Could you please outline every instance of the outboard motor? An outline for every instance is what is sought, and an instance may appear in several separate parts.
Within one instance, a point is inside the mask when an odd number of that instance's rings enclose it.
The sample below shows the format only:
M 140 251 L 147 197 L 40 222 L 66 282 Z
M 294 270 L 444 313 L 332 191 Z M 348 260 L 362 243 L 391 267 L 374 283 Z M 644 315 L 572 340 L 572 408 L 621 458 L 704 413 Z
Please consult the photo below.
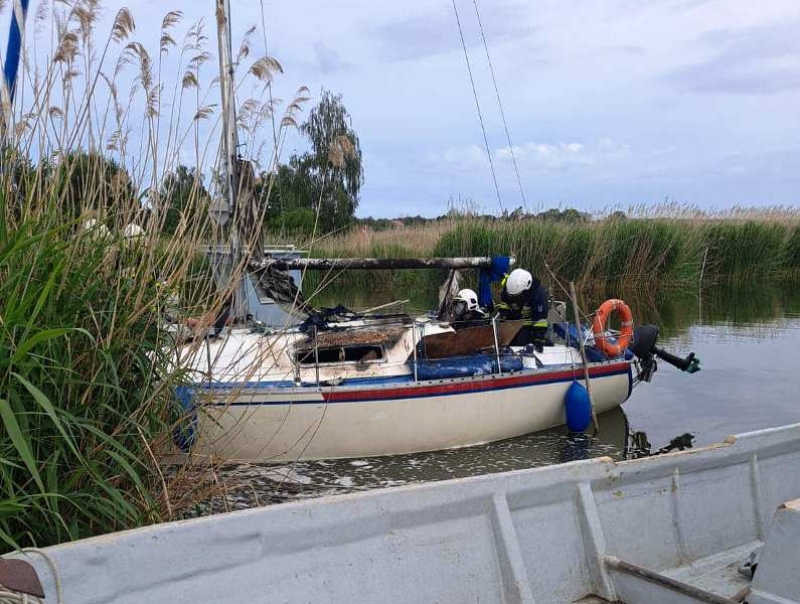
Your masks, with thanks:
M 700 359 L 696 357 L 694 352 L 689 353 L 685 358 L 681 358 L 665 351 L 655 345 L 660 331 L 657 326 L 647 324 L 635 327 L 632 340 L 628 348 L 639 358 L 641 369 L 639 378 L 647 383 L 651 381 L 653 375 L 657 369 L 656 357 L 687 373 L 694 373 L 700 370 Z

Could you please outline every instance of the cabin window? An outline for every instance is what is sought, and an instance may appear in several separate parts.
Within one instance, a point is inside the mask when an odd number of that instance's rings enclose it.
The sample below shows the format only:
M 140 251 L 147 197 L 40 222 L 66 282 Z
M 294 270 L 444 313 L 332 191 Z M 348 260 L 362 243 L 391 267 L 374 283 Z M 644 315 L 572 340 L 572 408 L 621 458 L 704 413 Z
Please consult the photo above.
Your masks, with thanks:
M 382 346 L 368 345 L 361 345 L 359 346 L 344 346 L 319 348 L 317 353 L 320 364 L 326 364 L 348 362 L 364 363 L 384 359 L 384 352 Z M 297 353 L 297 357 L 300 363 L 304 365 L 315 365 L 315 353 L 313 349 L 311 350 L 304 350 Z

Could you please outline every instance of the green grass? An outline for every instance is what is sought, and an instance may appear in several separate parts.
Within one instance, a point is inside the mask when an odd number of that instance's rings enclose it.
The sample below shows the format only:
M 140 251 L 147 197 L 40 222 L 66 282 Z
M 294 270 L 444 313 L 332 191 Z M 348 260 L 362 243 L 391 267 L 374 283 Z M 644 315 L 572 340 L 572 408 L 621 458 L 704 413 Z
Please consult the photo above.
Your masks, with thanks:
M 104 246 L 99 246 L 87 235 L 75 238 L 75 225 L 51 226 L 49 220 L 29 219 L 10 232 L 5 221 L 0 225 L 3 235 L 0 251 L 0 308 L 3 344 L 0 350 L 0 416 L 4 430 L 0 443 L 0 488 L 4 495 L 0 504 L 0 538 L 8 545 L 44 545 L 139 524 L 158 516 L 158 486 L 153 483 L 153 458 L 147 449 L 157 446 L 158 436 L 169 432 L 170 400 L 156 371 L 165 367 L 159 335 L 151 314 L 142 310 L 157 303 L 155 287 L 145 287 L 134 273 L 108 287 L 118 269 Z

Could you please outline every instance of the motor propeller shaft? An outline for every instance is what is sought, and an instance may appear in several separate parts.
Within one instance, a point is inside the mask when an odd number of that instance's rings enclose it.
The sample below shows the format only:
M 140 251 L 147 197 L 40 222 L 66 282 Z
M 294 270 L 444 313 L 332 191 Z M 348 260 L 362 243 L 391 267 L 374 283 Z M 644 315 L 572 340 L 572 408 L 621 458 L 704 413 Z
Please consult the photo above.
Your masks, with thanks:
M 640 376 L 642 380 L 649 382 L 657 368 L 654 356 L 684 372 L 693 373 L 700 371 L 700 360 L 693 351 L 683 358 L 674 355 L 658 347 L 656 343 L 659 333 L 659 328 L 654 325 L 645 324 L 635 327 L 633 338 L 629 348 L 640 360 L 641 367 Z

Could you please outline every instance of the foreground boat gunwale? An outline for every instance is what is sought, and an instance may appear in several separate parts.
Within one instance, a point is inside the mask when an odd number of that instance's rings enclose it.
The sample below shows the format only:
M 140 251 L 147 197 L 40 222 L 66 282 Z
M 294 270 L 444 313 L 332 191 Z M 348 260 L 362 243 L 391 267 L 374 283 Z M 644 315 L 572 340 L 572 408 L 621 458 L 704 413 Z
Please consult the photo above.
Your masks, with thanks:
M 682 465 L 684 470 L 701 471 L 719 466 L 717 458 L 704 458 L 706 454 L 725 453 L 735 446 L 743 448 L 734 459 L 746 459 L 756 450 L 763 451 L 782 446 L 796 439 L 800 442 L 800 422 L 729 436 L 718 442 L 682 451 L 675 451 L 656 456 L 625 460 L 616 460 L 608 456 L 603 456 L 537 467 L 518 469 L 464 477 L 372 489 L 350 493 L 325 495 L 311 499 L 284 502 L 265 506 L 155 524 L 55 545 L 48 549 L 73 547 L 76 543 L 91 544 L 136 533 L 143 533 L 164 528 L 218 521 L 227 518 L 261 515 L 276 508 L 298 510 L 314 507 L 321 507 L 321 504 L 346 502 L 357 499 L 370 499 L 388 493 L 399 496 L 407 496 L 414 500 L 419 491 L 434 491 L 449 484 L 483 483 L 490 491 L 493 487 L 493 481 L 507 479 L 517 482 L 514 489 L 504 489 L 507 495 L 523 494 L 530 490 L 517 479 L 531 475 L 552 478 L 545 481 L 547 487 L 552 487 L 586 481 L 585 474 L 597 466 L 606 466 L 604 474 L 588 481 L 593 484 L 609 482 L 623 485 L 644 467 L 647 473 L 660 474 L 665 466 L 674 468 L 676 462 Z M 750 446 L 755 439 L 784 435 L 791 432 L 797 432 L 795 439 L 778 438 L 765 446 Z
M 800 495 L 800 477 L 789 472 L 800 455 L 800 423 L 748 433 L 700 448 L 650 458 L 616 462 L 606 457 L 529 469 L 313 499 L 150 526 L 48 548 L 46 553 L 57 562 L 68 595 L 77 603 L 106 601 L 135 602 L 145 596 L 171 594 L 175 601 L 215 601 L 212 592 L 240 588 L 242 596 L 258 593 L 257 601 L 334 601 L 349 593 L 354 601 L 368 601 L 377 589 L 385 590 L 387 603 L 404 601 L 392 586 L 408 579 L 425 559 L 433 570 L 417 579 L 418 594 L 448 593 L 442 602 L 455 602 L 472 590 L 503 594 L 505 601 L 570 602 L 591 592 L 610 600 L 623 599 L 631 604 L 673 600 L 629 599 L 631 581 L 605 562 L 609 556 L 631 561 L 660 574 L 688 580 L 695 563 L 705 563 L 716 555 L 703 540 L 712 534 L 727 565 L 764 541 L 776 505 Z M 43 581 L 52 594 L 52 581 L 44 561 L 30 556 Z M 460 549 L 459 565 L 442 558 L 446 543 Z M 746 504 L 744 517 L 729 515 L 738 500 Z M 580 569 L 561 566 L 571 560 L 582 560 Z M 539 557 L 544 544 L 549 544 L 550 560 Z M 499 556 L 499 569 L 482 556 Z M 251 582 L 235 583 L 242 572 L 251 577 Z M 355 564 L 355 556 L 369 556 L 369 563 Z M 162 564 L 176 555 L 181 556 L 180 564 Z M 529 597 L 511 597 L 518 588 Z M 366 572 L 371 581 L 358 581 Z M 479 567 L 483 574 L 470 575 Z

